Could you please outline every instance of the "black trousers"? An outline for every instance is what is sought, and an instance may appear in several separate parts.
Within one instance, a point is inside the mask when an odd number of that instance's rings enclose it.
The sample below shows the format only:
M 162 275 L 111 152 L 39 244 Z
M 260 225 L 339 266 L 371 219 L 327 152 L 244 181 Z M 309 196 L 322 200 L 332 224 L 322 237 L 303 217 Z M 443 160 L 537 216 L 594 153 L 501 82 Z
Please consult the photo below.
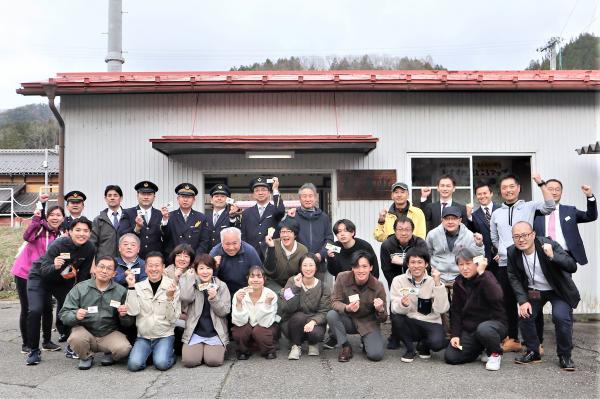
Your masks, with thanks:
M 19 323 L 22 340 L 23 345 L 27 345 L 28 335 L 27 320 L 28 316 L 29 306 L 27 291 L 27 284 L 28 280 L 15 276 L 16 287 L 20 302 L 21 307 L 20 312 Z M 51 301 L 46 304 L 47 305 L 42 311 L 42 328 L 43 342 L 51 341 L 51 334 L 53 318 L 52 311 L 52 303 Z
M 302 312 L 295 312 L 290 318 L 287 323 L 287 332 L 289 340 L 292 344 L 300 346 L 304 340 L 307 340 L 310 345 L 314 345 L 322 341 L 325 333 L 325 328 L 321 325 L 315 325 L 312 331 L 308 333 L 304 332 L 304 326 L 310 319 L 310 317 Z
M 392 335 L 402 340 L 408 352 L 409 351 L 414 351 L 414 342 L 420 342 L 433 351 L 438 351 L 444 348 L 447 344 L 447 342 L 442 324 L 428 322 L 410 318 L 405 315 L 391 313 L 392 331 Z
M 57 301 L 57 314 L 61 309 L 65 299 L 73 284 L 48 283 L 38 278 L 33 277 L 28 280 L 27 289 L 28 306 L 27 327 L 27 332 L 28 336 L 27 341 L 29 348 L 34 349 L 39 349 L 41 317 L 45 309 L 51 305 L 51 297 L 54 296 Z M 59 334 L 68 334 L 70 329 L 66 326 L 57 318 L 56 324 Z
M 474 332 L 462 331 L 460 338 L 460 343 L 462 350 L 448 345 L 445 354 L 445 359 L 446 363 L 456 365 L 471 362 L 477 359 L 484 349 L 489 357 L 493 353 L 503 354 L 501 343 L 506 334 L 506 328 L 503 323 L 495 320 L 489 320 L 479 324 Z
M 509 281 L 508 276 L 507 267 L 499 267 L 498 273 L 497 275 L 499 284 L 501 285 L 504 295 L 504 304 L 508 325 L 507 333 L 508 337 L 513 339 L 518 340 L 519 326 L 519 320 L 517 308 L 517 301 Z

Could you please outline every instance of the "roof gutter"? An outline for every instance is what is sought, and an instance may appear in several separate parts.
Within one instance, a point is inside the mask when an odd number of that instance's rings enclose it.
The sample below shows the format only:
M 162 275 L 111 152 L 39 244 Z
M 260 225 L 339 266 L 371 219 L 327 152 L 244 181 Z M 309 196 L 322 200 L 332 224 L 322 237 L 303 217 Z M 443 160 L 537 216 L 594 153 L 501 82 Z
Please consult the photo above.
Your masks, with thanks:
M 47 84 L 43 86 L 45 94 L 47 97 L 49 106 L 59 125 L 58 143 L 59 149 L 58 155 L 59 157 L 59 169 L 58 173 L 59 181 L 58 204 L 62 206 L 64 202 L 64 161 L 65 139 L 65 123 L 60 113 L 55 104 L 56 90 L 56 84 Z

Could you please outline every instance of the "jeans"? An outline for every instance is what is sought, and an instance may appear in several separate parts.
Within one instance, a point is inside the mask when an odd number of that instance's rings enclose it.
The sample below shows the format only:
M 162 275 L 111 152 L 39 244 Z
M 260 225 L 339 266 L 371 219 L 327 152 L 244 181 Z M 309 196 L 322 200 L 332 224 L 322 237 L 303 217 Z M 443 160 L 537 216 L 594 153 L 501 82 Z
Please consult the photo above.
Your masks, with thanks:
M 175 362 L 174 347 L 174 343 L 175 337 L 172 335 L 167 337 L 152 339 L 147 339 L 142 337 L 138 337 L 130 353 L 127 366 L 130 371 L 139 371 L 146 368 L 146 362 L 151 353 L 152 355 L 153 363 L 156 369 L 163 371 L 167 370 L 172 367 Z
M 414 342 L 419 341 L 428 348 L 434 351 L 438 351 L 444 348 L 447 344 L 443 327 L 441 324 L 413 319 L 405 315 L 391 313 L 392 331 L 392 335 L 401 339 L 404 343 L 407 351 L 414 351 Z
M 358 332 L 355 324 L 352 318 L 345 314 L 341 314 L 334 310 L 330 310 L 327 314 L 327 318 L 329 325 L 335 336 L 339 347 L 348 342 L 347 334 L 357 334 Z M 361 337 L 363 343 L 367 358 L 373 361 L 379 361 L 383 359 L 384 353 L 384 340 L 380 330 L 375 330 Z
M 541 291 L 540 299 L 532 300 L 528 300 L 532 307 L 532 315 L 527 318 L 520 318 L 519 325 L 522 336 L 528 351 L 538 351 L 540 343 L 536 328 L 536 322 L 538 318 L 543 317 L 542 307 L 549 301 L 552 307 L 552 320 L 555 327 L 555 331 L 557 347 L 557 354 L 560 356 L 566 355 L 570 356 L 572 349 L 572 338 L 573 318 L 571 306 L 557 295 L 554 291 Z
M 489 320 L 480 323 L 477 327 L 475 332 L 462 331 L 460 338 L 460 343 L 462 350 L 452 347 L 449 344 L 445 352 L 445 359 L 446 363 L 456 365 L 471 362 L 477 359 L 484 349 L 488 356 L 494 353 L 503 354 L 501 343 L 506 334 L 506 326 L 501 322 L 494 320 Z

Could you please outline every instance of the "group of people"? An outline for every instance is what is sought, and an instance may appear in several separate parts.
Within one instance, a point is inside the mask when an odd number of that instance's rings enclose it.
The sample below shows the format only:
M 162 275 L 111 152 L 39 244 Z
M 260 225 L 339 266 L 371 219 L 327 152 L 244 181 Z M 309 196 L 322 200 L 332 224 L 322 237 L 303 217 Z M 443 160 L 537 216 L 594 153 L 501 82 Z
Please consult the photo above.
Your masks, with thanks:
M 83 215 L 86 196 L 78 190 L 64 195 L 69 217 L 60 205 L 38 209 L 24 235 L 25 243 L 12 268 L 21 302 L 20 328 L 28 366 L 41 362 L 41 350 L 62 350 L 50 339 L 53 317 L 52 297 L 56 298 L 58 342 L 66 342 L 65 355 L 79 360 L 79 370 L 91 369 L 95 353 L 103 353 L 99 364 L 107 366 L 126 358 L 128 370 L 139 371 L 151 364 L 161 371 L 171 368 L 180 354 L 184 367 L 223 365 L 230 339 L 234 340 L 237 359 L 246 360 L 256 351 L 269 360 L 276 358 L 282 333 L 290 344 L 288 360 L 300 359 L 305 341 L 308 356 L 318 356 L 321 348 L 338 350 L 338 361 L 347 362 L 354 356 L 348 334 L 359 334 L 362 350 L 370 361 L 382 360 L 386 343 L 380 327 L 390 316 L 393 331 L 387 341 L 388 350 L 404 346 L 402 362 L 431 358 L 431 352 L 443 350 L 447 364 L 459 364 L 481 359 L 489 370 L 499 370 L 504 352 L 526 350 L 514 360 L 520 364 L 540 362 L 543 354 L 543 305 L 551 302 L 560 368 L 575 370 L 571 357 L 573 314 L 580 298 L 571 276 L 587 260 L 577 225 L 597 219 L 596 200 L 589 185 L 581 188 L 587 199 L 587 211 L 560 204 L 563 184 L 555 179 L 544 181 L 537 174 L 532 177 L 542 191 L 544 201 L 522 201 L 518 178 L 509 174 L 498 181 L 503 204 L 493 204 L 493 184 L 481 181 L 474 189 L 480 207 L 454 202 L 455 181 L 449 174 L 439 177 L 437 187 L 440 201 L 431 201 L 431 189 L 422 189 L 418 206 L 409 202 L 409 186 L 398 181 L 391 188 L 392 206 L 379 212 L 373 238 L 381 242 L 379 258 L 367 240 L 356 237 L 356 226 L 350 219 L 341 219 L 332 225 L 328 215 L 317 206 L 318 192 L 312 183 L 303 184 L 298 191 L 300 207 L 286 209 L 280 194 L 278 177 L 253 179 L 248 187 L 256 204 L 243 210 L 233 201 L 228 185 L 218 183 L 210 189 L 211 207 L 205 214 L 193 209 L 198 190 L 191 182 L 176 186 L 178 209 L 170 203 L 154 208 L 157 185 L 147 180 L 136 184 L 138 205 L 123 210 L 121 187 L 109 184 L 104 193 L 107 208 L 91 221 Z M 379 264 L 389 288 L 389 302 L 379 272 Z M 332 287 L 327 280 L 328 273 L 336 279 Z

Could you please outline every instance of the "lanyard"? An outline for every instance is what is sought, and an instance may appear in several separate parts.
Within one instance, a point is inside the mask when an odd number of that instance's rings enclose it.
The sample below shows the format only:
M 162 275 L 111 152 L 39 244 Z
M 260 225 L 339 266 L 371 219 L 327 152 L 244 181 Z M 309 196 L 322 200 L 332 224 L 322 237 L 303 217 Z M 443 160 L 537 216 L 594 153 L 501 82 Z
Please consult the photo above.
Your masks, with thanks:
M 532 283 L 531 284 L 532 288 L 535 284 L 535 275 L 537 256 L 537 251 L 534 250 L 533 270 L 533 272 L 529 265 L 526 255 L 523 252 L 523 260 L 526 265 L 530 275 Z

